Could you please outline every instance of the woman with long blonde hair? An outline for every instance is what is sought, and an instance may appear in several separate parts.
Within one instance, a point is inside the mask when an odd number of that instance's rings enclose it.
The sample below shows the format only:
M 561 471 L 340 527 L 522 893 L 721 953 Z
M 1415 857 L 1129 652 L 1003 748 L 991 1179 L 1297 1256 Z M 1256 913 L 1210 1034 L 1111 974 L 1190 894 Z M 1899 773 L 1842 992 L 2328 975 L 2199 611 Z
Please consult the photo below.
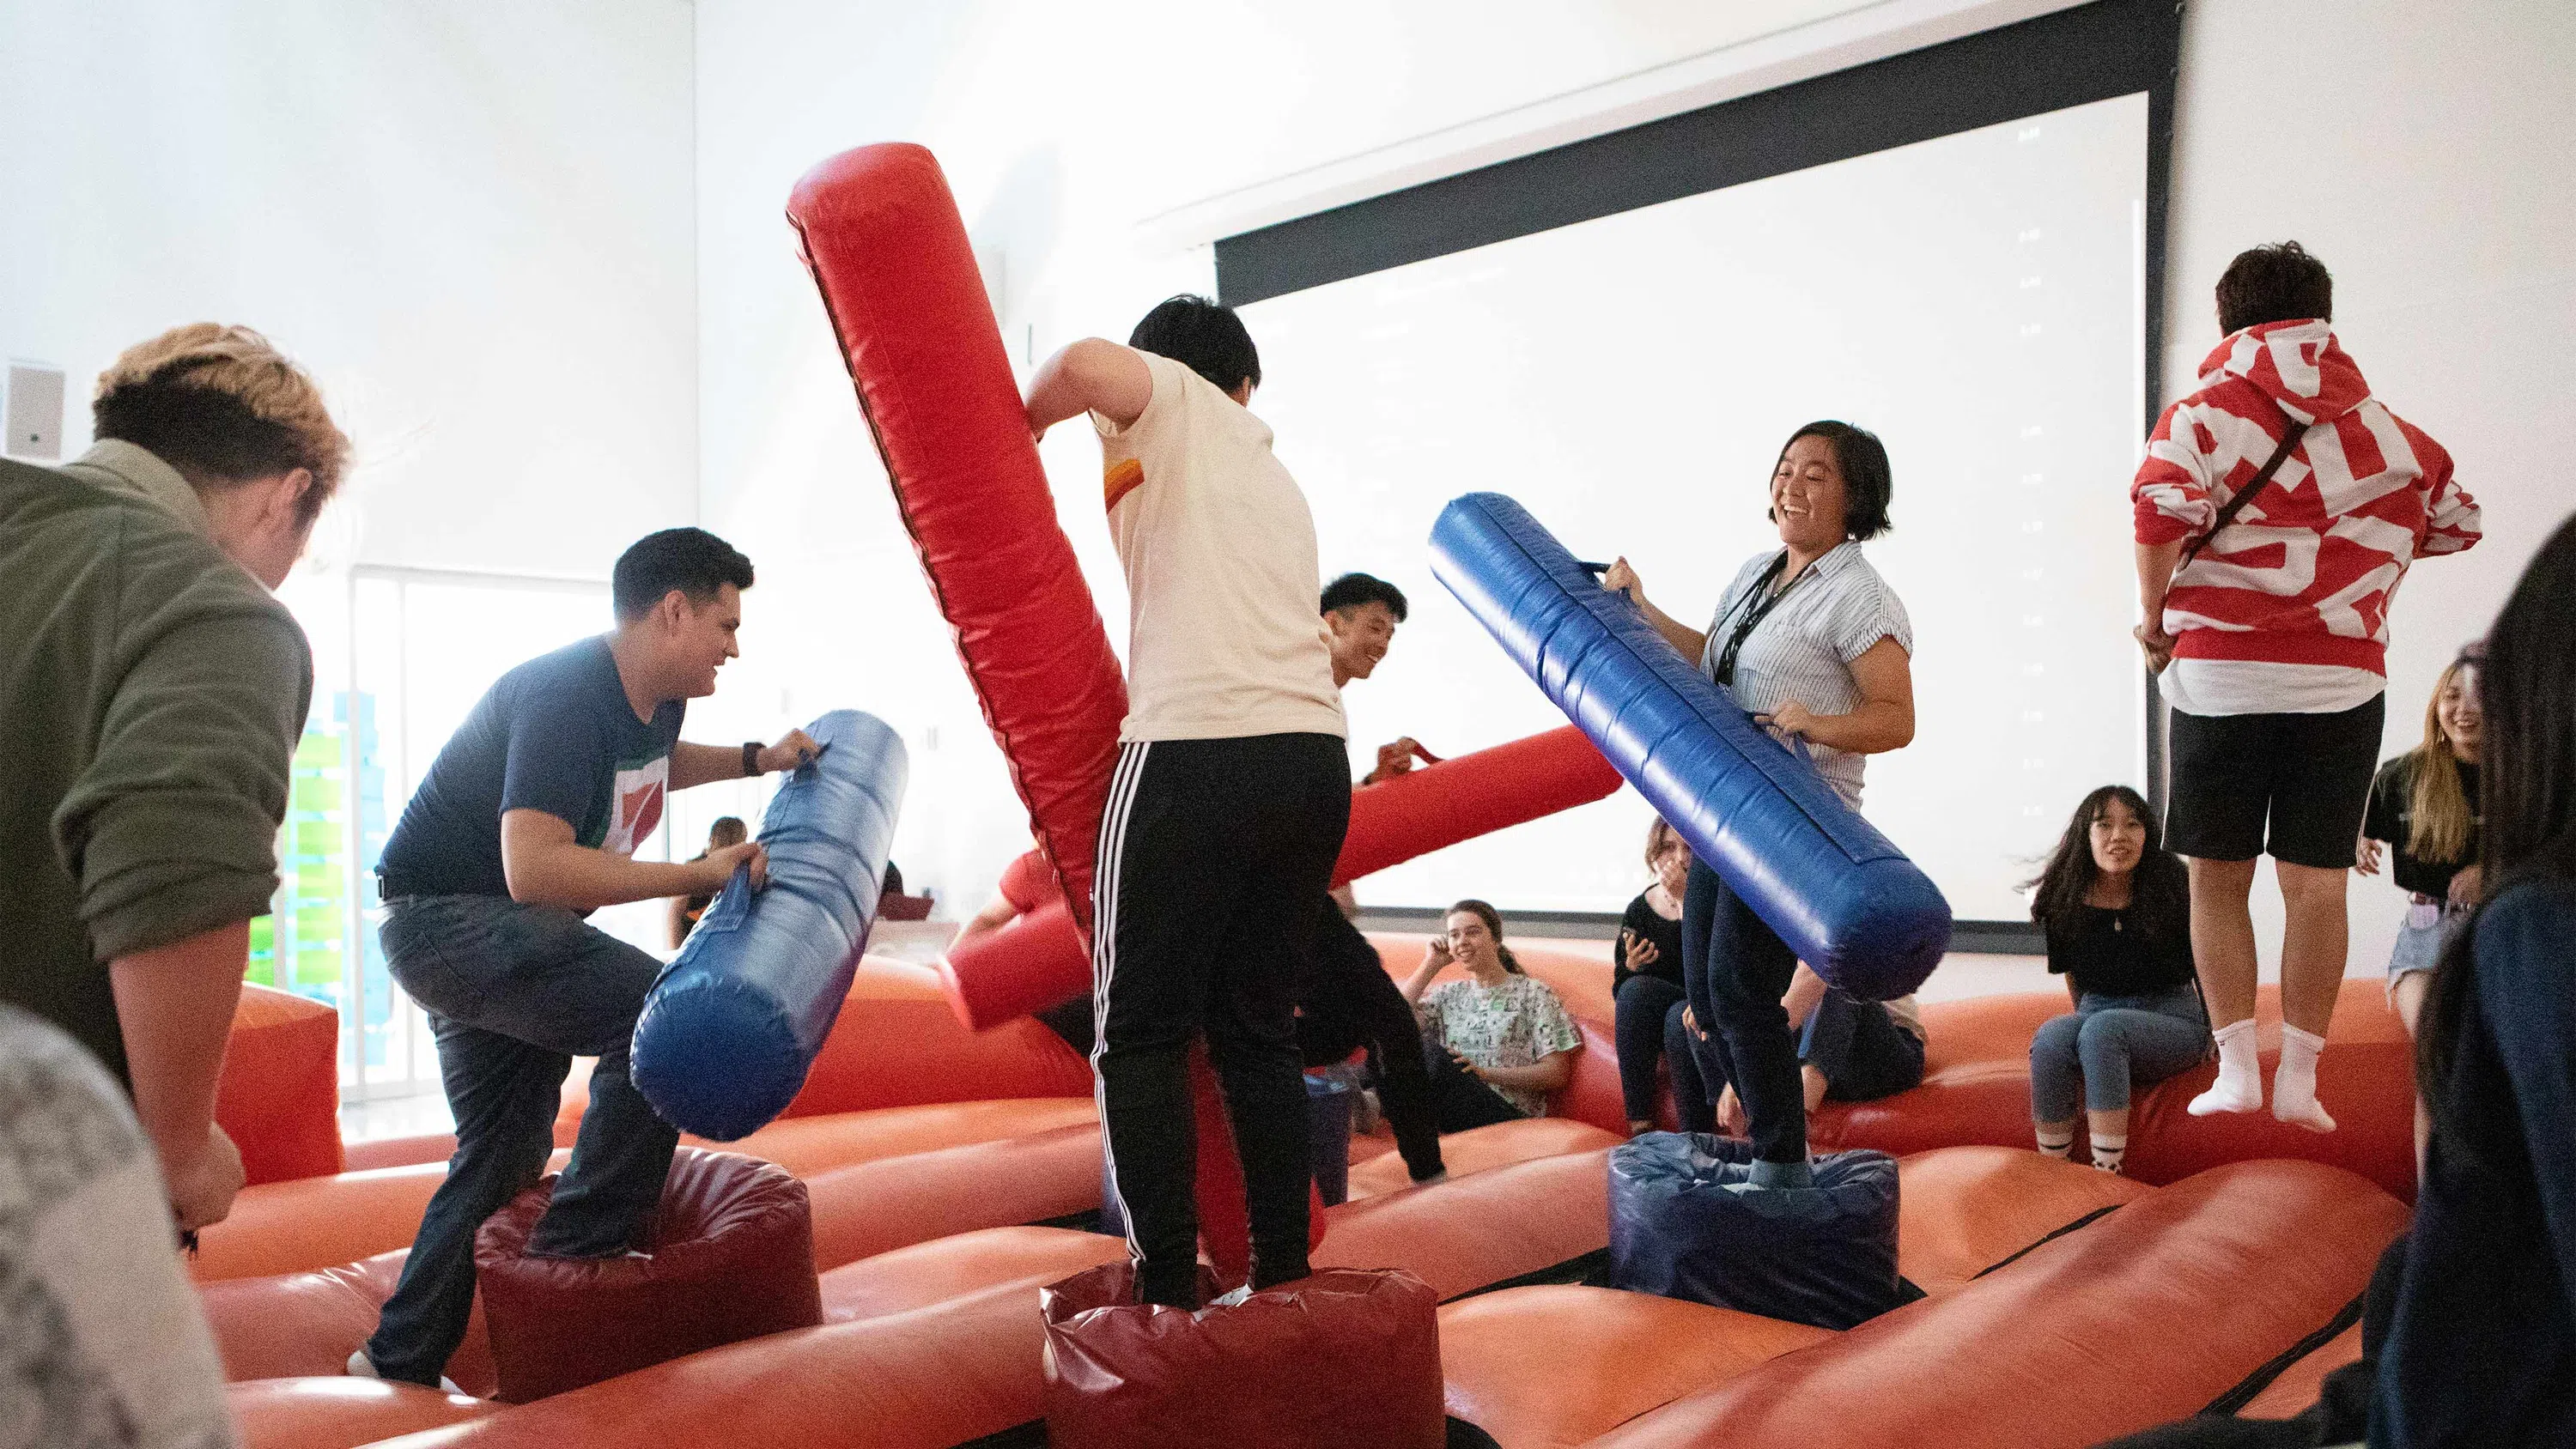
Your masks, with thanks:
M 2373 784 L 2354 868 L 2364 876 L 2380 873 L 2383 843 L 2389 848 L 2392 882 L 2410 895 L 2410 903 L 2388 967 L 2388 995 L 2411 1036 L 2415 1033 L 2427 984 L 2448 930 L 2476 904 L 2479 888 L 2479 761 L 2483 722 L 2475 656 L 2466 653 L 2443 670 L 2425 710 L 2423 743 L 2382 765 Z

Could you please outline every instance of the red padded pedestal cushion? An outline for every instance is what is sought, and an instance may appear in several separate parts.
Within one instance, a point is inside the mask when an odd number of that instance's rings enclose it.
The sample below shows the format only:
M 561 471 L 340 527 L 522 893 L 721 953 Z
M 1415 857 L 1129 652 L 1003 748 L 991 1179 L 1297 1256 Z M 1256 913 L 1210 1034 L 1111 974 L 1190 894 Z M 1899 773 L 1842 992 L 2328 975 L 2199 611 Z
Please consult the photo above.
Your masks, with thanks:
M 805 1185 L 772 1164 L 736 1154 L 679 1149 L 664 1188 L 651 1254 L 596 1259 L 532 1258 L 524 1250 L 555 1185 L 551 1177 L 520 1195 L 479 1230 L 475 1258 L 501 1401 L 524 1403 L 712 1347 L 822 1322 Z
M 334 1174 L 343 1170 L 342 1146 L 338 1128 L 337 1013 L 326 1004 L 246 983 L 231 1027 L 215 1105 L 215 1119 L 241 1152 L 247 1185 Z
M 1294 1449 L 1343 1444 L 1381 1449 L 1438 1449 L 1445 1439 L 1436 1297 L 1425 1282 L 1403 1271 L 1330 1270 L 1201 1314 L 1134 1304 L 1131 1265 L 1112 1261 L 1043 1290 L 1039 1304 L 1046 1323 L 1045 1390 L 1049 1443 L 1060 1449 Z

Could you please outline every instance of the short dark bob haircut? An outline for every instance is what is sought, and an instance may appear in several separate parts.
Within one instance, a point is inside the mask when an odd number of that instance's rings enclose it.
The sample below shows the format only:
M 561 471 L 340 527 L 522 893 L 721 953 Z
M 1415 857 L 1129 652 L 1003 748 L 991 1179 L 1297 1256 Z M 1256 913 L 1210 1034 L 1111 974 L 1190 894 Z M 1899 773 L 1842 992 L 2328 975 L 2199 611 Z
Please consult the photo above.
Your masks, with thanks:
M 1229 395 L 1246 382 L 1257 388 L 1263 379 L 1258 354 L 1246 328 L 1233 310 L 1201 295 L 1179 294 L 1160 302 L 1138 323 L 1128 339 L 1128 347 L 1179 361 Z
M 1893 528 L 1889 514 L 1893 489 L 1891 467 L 1882 441 L 1871 432 L 1841 421 L 1821 420 L 1804 425 L 1791 434 L 1780 450 L 1780 460 L 1799 439 L 1812 436 L 1824 438 L 1832 448 L 1845 485 L 1845 534 L 1848 539 L 1865 541 Z M 1779 460 L 1775 460 L 1773 475 L 1777 476 Z

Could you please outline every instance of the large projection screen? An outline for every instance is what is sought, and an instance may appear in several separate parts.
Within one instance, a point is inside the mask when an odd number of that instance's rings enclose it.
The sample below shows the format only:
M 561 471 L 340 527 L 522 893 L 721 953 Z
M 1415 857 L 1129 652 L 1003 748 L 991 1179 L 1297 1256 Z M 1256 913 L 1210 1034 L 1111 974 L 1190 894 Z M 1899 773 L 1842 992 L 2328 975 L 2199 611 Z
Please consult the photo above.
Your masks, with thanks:
M 2135 613 L 2125 487 L 2146 425 L 2150 97 L 2142 91 L 2024 116 L 1283 292 L 1244 305 L 1266 372 L 1255 404 L 1313 504 L 1327 577 L 1352 568 L 1388 577 L 1410 595 L 1414 613 L 1376 676 L 1345 691 L 1357 767 L 1398 734 L 1448 754 L 1554 726 L 1562 718 L 1430 576 L 1424 541 L 1436 511 L 1458 493 L 1485 488 L 1515 496 L 1583 558 L 1629 557 L 1663 608 L 1704 628 L 1719 592 L 1746 558 L 1778 548 L 1765 514 L 1769 469 L 1789 432 L 1815 418 L 1844 418 L 1884 438 L 1895 474 L 1894 529 L 1865 548 L 1912 614 L 1918 731 L 1910 748 L 1872 760 L 1863 811 L 1933 875 L 1963 920 L 2027 919 L 2020 888 L 2084 791 L 2107 782 L 2146 785 L 2146 686 L 2128 635 Z M 1361 883 L 1367 905 L 1424 908 L 1475 895 L 1524 911 L 1617 912 L 1642 885 L 1647 806 L 1627 789 L 1607 801 L 1425 857 Z

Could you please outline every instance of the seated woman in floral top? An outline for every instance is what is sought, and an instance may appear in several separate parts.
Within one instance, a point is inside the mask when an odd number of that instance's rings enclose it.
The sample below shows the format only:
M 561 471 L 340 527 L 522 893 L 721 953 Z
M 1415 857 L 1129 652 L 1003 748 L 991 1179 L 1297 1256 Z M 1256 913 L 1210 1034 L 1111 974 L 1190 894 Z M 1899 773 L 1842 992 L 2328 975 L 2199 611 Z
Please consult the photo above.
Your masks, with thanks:
M 1580 1033 L 1551 988 L 1521 973 L 1504 941 L 1498 912 L 1482 900 L 1462 900 L 1445 917 L 1445 935 L 1430 942 L 1422 964 L 1401 989 L 1420 1022 L 1437 1105 L 1439 1129 L 1444 1133 L 1545 1114 L 1548 1094 L 1563 1088 L 1572 1076 L 1572 1053 L 1581 1048 Z M 1433 979 L 1454 960 L 1467 968 L 1471 976 L 1432 986 Z

